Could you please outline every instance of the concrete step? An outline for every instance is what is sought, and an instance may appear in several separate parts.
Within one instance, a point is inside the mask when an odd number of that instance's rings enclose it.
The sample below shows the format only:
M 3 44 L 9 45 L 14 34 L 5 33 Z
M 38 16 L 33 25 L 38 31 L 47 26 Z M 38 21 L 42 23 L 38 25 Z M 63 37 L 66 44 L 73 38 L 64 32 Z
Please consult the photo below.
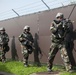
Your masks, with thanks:
M 58 71 L 54 71 L 52 72 L 42 72 L 30 74 L 31 75 L 59 75 L 59 72 Z
M 14 74 L 4 72 L 0 72 L 0 75 L 16 75 Z

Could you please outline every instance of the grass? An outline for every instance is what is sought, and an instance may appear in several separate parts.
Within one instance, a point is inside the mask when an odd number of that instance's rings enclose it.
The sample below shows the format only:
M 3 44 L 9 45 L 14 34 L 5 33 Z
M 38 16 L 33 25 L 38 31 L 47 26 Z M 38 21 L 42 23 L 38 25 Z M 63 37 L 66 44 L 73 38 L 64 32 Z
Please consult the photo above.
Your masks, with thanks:
M 28 67 L 24 67 L 23 63 L 21 62 L 15 61 L 12 61 L 4 63 L 0 62 L 0 71 L 11 73 L 18 75 L 30 75 L 31 73 L 38 72 L 46 71 L 46 67 L 45 66 L 39 67 L 31 65 Z
M 24 67 L 22 62 L 16 61 L 9 61 L 5 63 L 0 62 L 0 71 L 11 73 L 15 74 L 16 75 L 29 75 L 33 73 L 40 72 L 46 72 L 47 70 L 46 69 L 46 65 L 40 66 L 42 67 L 38 67 L 35 65 L 31 65 L 31 63 L 29 67 Z M 76 75 L 76 71 L 75 73 L 72 73 L 66 72 L 63 66 L 59 66 L 55 65 L 53 68 L 54 71 L 60 71 L 60 75 Z

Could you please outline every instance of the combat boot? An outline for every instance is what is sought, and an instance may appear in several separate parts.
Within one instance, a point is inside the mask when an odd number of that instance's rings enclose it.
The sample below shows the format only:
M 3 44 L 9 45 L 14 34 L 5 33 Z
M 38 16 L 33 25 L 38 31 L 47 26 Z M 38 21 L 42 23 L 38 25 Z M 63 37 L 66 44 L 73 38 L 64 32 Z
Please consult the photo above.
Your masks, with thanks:
M 75 72 L 75 70 L 71 69 L 66 72 L 68 72 L 73 73 L 71 72 Z
M 26 64 L 23 66 L 28 67 L 28 65 Z
M 7 61 L 4 59 L 2 59 L 2 62 L 5 63 Z
M 48 72 L 52 72 L 52 70 L 48 68 L 47 69 Z
M 28 63 L 27 60 L 24 64 L 25 67 L 28 67 Z

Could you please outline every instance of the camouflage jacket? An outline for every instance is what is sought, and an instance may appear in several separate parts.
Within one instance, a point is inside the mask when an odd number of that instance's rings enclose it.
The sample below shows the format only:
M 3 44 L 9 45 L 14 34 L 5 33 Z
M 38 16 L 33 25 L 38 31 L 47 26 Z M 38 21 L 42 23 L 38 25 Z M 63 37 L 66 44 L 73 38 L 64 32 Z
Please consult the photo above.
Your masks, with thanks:
M 63 19 L 62 21 L 58 21 L 54 20 L 53 21 L 51 25 L 50 29 L 52 33 L 51 40 L 54 42 L 60 42 L 64 41 L 64 38 L 66 40 L 67 39 L 67 35 L 71 32 L 72 29 L 71 24 L 72 24 L 70 20 Z M 69 38 L 69 37 L 68 36 L 68 38 Z
M 0 34 L 0 44 L 3 43 L 3 44 L 7 44 L 9 41 L 9 37 L 7 33 L 2 33 L 4 34 Z
M 34 42 L 32 34 L 30 32 L 28 33 L 23 32 L 19 37 L 19 42 L 20 40 L 21 44 L 27 44 L 27 42 L 29 42 L 33 43 Z

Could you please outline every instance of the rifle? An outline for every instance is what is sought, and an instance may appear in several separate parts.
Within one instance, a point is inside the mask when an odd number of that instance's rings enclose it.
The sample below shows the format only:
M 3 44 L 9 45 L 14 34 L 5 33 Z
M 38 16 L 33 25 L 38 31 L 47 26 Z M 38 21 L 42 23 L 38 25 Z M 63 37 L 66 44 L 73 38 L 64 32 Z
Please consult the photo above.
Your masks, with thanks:
M 71 12 L 68 17 L 68 19 L 69 19 L 73 12 L 75 8 L 76 4 L 75 4 Z
M 23 36 L 22 41 L 20 41 L 22 45 L 27 47 L 31 46 L 29 47 L 32 47 L 32 49 L 36 49 L 35 48 L 32 42 L 32 41 L 29 40 L 29 37 L 28 39 L 24 33 L 23 32 Z M 18 39 L 20 40 L 20 38 Z M 25 36 L 25 37 L 24 38 L 24 36 Z

